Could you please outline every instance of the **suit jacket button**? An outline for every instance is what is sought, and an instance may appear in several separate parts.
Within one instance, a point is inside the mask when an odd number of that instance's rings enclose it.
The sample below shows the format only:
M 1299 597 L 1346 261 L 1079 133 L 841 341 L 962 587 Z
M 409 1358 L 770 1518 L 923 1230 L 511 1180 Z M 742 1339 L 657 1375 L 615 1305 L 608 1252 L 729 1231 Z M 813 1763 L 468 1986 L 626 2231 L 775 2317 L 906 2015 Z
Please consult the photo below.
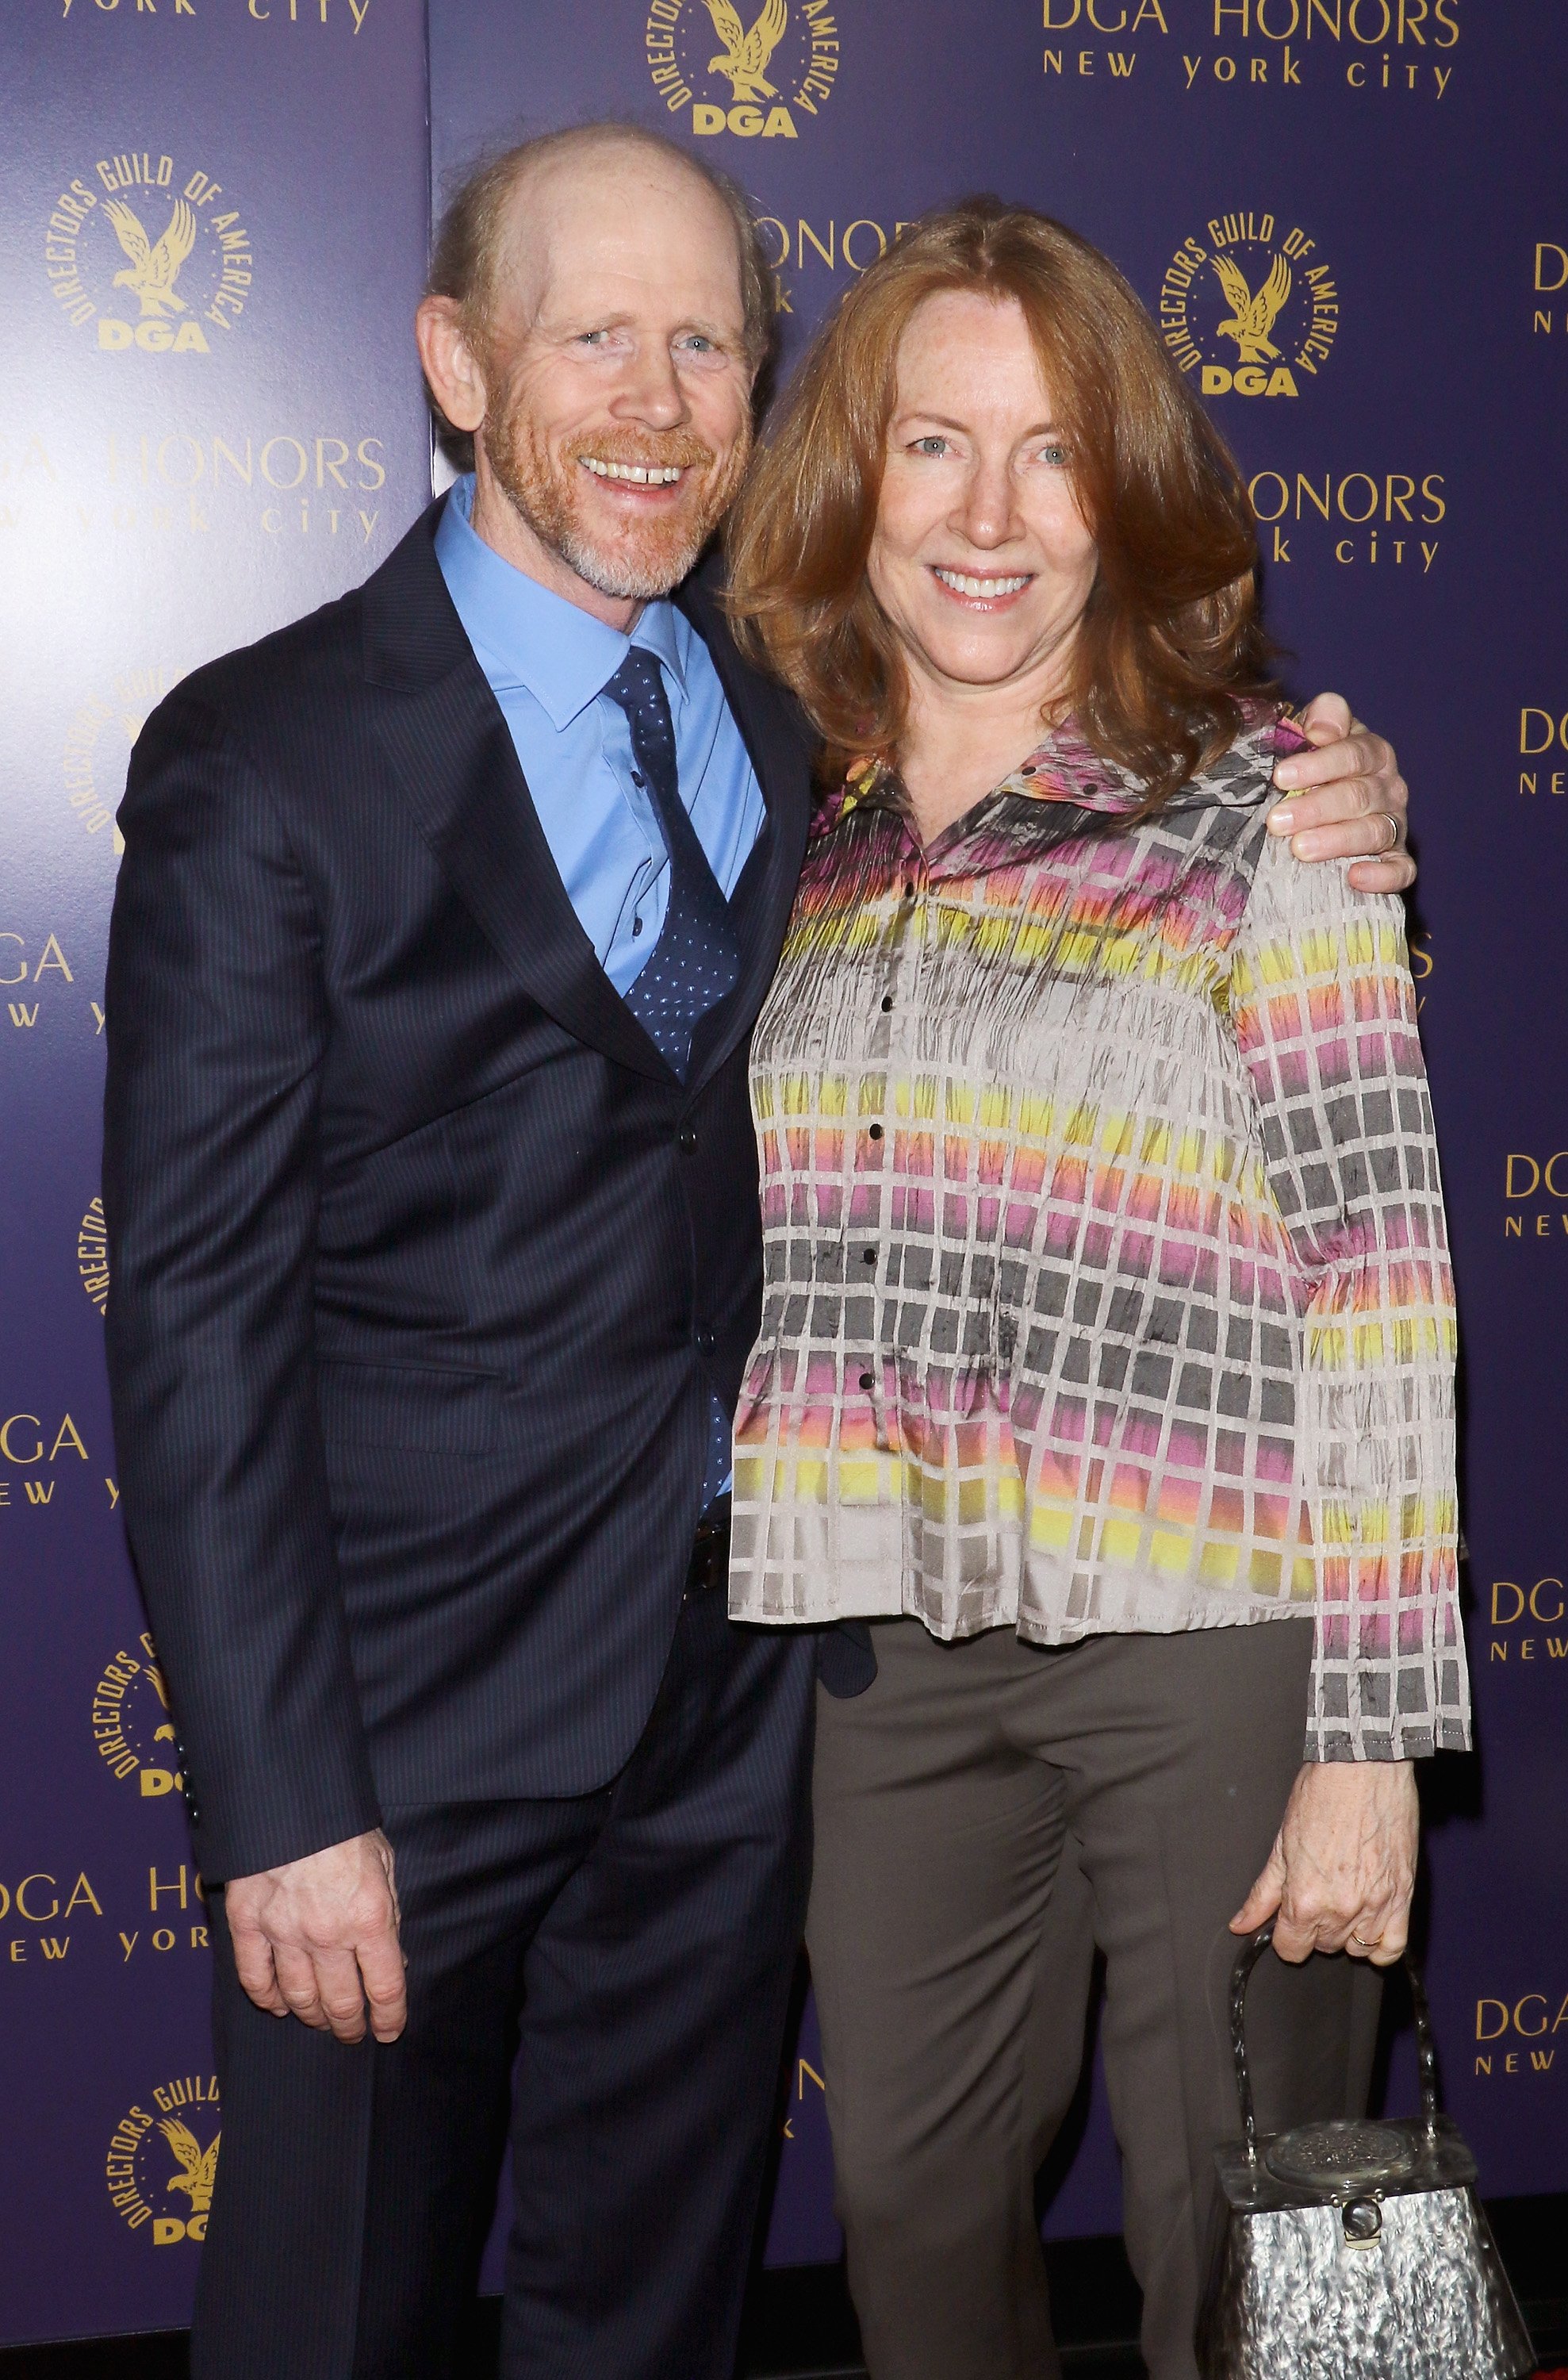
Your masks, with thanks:
M 707 1354 L 713 1352 L 715 1345 L 715 1335 L 712 1330 L 705 1329 L 699 1330 L 696 1335 L 696 1342 L 699 1352 Z
M 698 1144 L 698 1137 L 694 1129 L 690 1126 L 681 1127 L 678 1136 L 678 1145 L 683 1152 L 690 1153 L 694 1152 Z

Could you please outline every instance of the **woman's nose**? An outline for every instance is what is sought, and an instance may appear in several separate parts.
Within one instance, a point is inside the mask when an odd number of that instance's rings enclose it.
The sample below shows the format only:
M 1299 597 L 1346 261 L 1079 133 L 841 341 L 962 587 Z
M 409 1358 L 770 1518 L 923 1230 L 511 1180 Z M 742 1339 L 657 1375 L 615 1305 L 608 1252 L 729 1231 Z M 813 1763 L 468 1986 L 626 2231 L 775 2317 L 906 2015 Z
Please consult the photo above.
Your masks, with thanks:
M 982 463 L 976 467 L 967 481 L 956 525 L 973 545 L 990 548 L 1007 541 L 1014 532 L 1014 493 L 1010 471 L 1003 465 L 992 467 Z

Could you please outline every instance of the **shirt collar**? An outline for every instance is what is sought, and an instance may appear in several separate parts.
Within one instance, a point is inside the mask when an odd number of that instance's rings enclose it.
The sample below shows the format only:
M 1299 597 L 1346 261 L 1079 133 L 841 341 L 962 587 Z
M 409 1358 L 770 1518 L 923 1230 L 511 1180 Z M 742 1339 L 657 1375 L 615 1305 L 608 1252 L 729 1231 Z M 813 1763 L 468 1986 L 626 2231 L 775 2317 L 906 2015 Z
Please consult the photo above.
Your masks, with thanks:
M 1147 798 L 1147 788 L 1132 773 L 1094 751 L 1074 718 L 1070 717 L 1044 735 L 1038 747 L 993 790 L 1044 802 L 1066 803 L 1106 815 L 1125 815 L 1138 809 Z M 901 808 L 901 795 L 896 774 L 886 762 L 856 762 L 844 783 L 824 800 L 813 820 L 813 836 L 826 833 L 857 808 Z M 1304 747 L 1306 739 L 1287 715 L 1273 718 L 1268 753 L 1274 759 Z M 1272 706 L 1254 698 L 1241 701 L 1243 730 L 1249 733 L 1271 720 Z M 1222 769 L 1217 778 L 1205 774 L 1206 798 L 1225 799 Z
M 1126 772 L 1094 752 L 1070 719 L 1049 734 L 992 792 L 1019 795 L 1034 800 L 1067 803 L 1112 815 L 1135 810 L 1145 797 L 1143 789 Z M 853 765 L 845 782 L 822 803 L 812 824 L 814 836 L 828 832 L 856 808 L 881 808 L 900 811 L 903 795 L 895 771 L 887 763 L 873 760 Z
M 1068 803 L 1107 815 L 1124 814 L 1140 807 L 1146 797 L 1145 789 L 1127 771 L 1093 750 L 1079 728 L 1076 720 L 1070 717 L 1046 735 L 1029 756 L 1002 780 L 996 790 L 1043 801 Z
M 474 479 L 470 474 L 455 483 L 435 534 L 437 558 L 460 618 L 496 692 L 521 686 L 539 703 L 558 731 L 563 730 L 606 687 L 633 644 L 651 651 L 663 666 L 678 708 L 685 694 L 686 625 L 669 601 L 648 601 L 628 637 L 515 568 L 483 540 L 471 526 Z

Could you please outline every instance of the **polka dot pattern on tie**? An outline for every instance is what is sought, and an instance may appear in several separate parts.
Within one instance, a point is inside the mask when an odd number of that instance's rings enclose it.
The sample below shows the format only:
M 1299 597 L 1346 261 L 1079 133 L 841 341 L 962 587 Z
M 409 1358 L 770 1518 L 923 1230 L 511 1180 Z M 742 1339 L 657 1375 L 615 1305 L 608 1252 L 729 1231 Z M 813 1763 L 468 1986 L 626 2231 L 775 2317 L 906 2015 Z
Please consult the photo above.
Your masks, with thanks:
M 701 1017 L 735 988 L 739 978 L 739 950 L 730 910 L 680 797 L 673 725 L 657 659 L 635 646 L 604 689 L 627 714 L 635 762 L 647 783 L 669 861 L 669 888 L 664 925 L 647 962 L 624 996 L 626 1004 L 682 1082 L 688 1070 L 693 1032 Z

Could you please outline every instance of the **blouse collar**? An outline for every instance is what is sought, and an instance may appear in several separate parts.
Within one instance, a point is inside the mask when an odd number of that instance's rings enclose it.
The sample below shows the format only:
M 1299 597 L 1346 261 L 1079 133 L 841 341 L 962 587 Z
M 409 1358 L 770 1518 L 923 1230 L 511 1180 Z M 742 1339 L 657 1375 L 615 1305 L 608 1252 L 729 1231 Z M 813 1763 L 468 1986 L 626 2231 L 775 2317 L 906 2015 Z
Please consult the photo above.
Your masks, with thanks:
M 1126 815 L 1139 808 L 1146 798 L 1146 788 L 1133 774 L 1093 750 L 1072 716 L 1046 734 L 1034 749 L 982 800 L 1005 793 L 1041 802 L 1064 803 L 1108 816 Z M 897 810 L 902 807 L 897 773 L 887 762 L 874 759 L 854 764 L 844 781 L 820 805 L 813 822 L 813 838 L 829 832 L 856 808 L 883 808 Z M 1306 740 L 1287 717 L 1279 717 L 1273 730 L 1275 757 L 1302 747 Z M 1243 704 L 1244 734 L 1265 719 L 1272 706 L 1248 701 Z

